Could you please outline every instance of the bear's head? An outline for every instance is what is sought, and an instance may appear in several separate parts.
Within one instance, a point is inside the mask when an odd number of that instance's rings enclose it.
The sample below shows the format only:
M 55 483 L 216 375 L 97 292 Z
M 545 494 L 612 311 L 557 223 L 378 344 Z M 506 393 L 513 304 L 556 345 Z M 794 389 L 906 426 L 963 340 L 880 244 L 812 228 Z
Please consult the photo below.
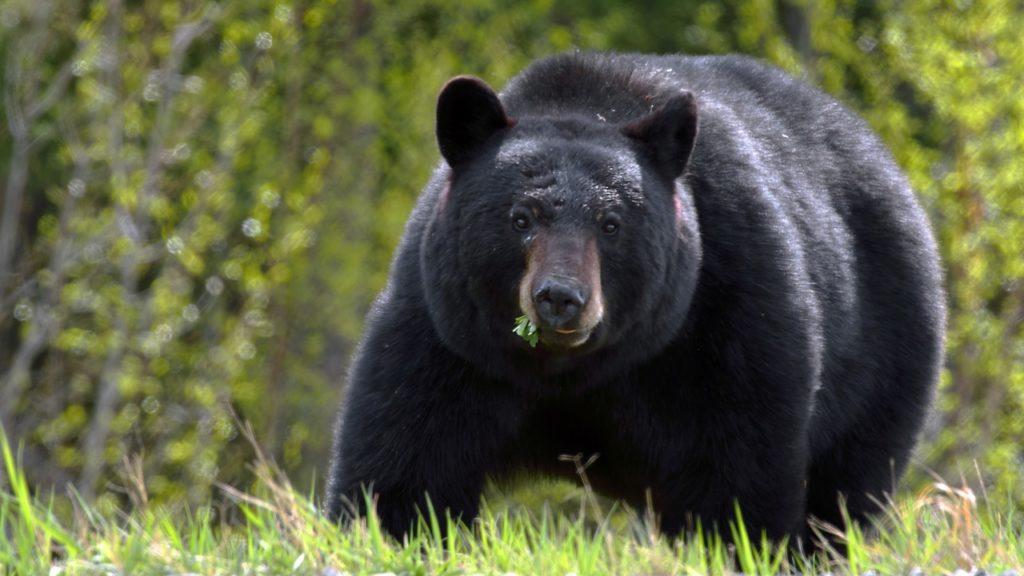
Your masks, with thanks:
M 429 310 L 440 335 L 450 348 L 488 372 L 507 374 L 512 370 L 548 374 L 574 370 L 598 360 L 638 361 L 661 350 L 682 327 L 695 288 L 701 248 L 694 205 L 683 176 L 698 133 L 695 97 L 687 91 L 669 95 L 653 110 L 625 123 L 608 123 L 598 115 L 564 114 L 510 116 L 497 94 L 483 80 L 458 76 L 444 86 L 437 104 L 437 139 L 445 164 L 435 177 L 436 201 L 421 246 L 420 258 Z M 534 349 L 513 333 L 516 318 L 524 313 L 537 328 L 539 341 Z

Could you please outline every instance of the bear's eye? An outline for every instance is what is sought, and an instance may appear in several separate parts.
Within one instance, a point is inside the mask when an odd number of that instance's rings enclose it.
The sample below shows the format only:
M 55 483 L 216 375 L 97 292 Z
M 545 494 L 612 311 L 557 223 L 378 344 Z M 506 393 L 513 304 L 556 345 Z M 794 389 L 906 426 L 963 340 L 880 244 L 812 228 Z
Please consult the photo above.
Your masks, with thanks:
M 525 214 L 521 212 L 516 212 L 512 214 L 512 222 L 513 226 L 517 231 L 524 232 L 530 230 L 530 221 L 529 217 Z
M 609 236 L 613 235 L 617 233 L 619 229 L 619 223 L 617 219 L 613 218 L 607 218 L 601 225 L 601 229 L 602 233 Z

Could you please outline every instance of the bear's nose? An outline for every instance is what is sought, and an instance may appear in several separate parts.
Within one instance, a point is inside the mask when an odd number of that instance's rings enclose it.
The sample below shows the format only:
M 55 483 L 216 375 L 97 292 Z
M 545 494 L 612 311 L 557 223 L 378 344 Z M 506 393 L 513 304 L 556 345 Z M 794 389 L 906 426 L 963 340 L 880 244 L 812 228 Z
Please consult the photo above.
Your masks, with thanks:
M 563 328 L 571 325 L 576 321 L 586 304 L 589 297 L 589 292 L 584 284 L 570 278 L 558 277 L 547 277 L 540 282 L 533 293 L 534 306 L 541 324 L 551 328 Z

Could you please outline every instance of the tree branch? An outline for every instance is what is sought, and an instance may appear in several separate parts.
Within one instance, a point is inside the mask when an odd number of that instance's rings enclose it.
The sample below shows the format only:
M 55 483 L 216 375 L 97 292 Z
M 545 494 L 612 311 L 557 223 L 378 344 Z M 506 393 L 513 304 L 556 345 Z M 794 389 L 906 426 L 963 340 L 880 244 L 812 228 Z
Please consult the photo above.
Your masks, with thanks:
M 31 365 L 39 355 L 58 333 L 60 328 L 57 313 L 73 242 L 70 224 L 76 213 L 78 198 L 77 194 L 70 193 L 61 205 L 57 236 L 48 267 L 50 280 L 46 285 L 46 291 L 36 306 L 26 338 L 20 343 L 10 367 L 0 380 L 0 388 L 4 401 L 0 408 L 0 424 L 13 433 L 11 416 L 29 382 Z M 84 181 L 88 168 L 88 157 L 70 124 L 65 124 L 64 130 L 74 161 L 73 181 Z
M 12 149 L 5 189 L 2 216 L 0 216 L 0 294 L 6 293 L 12 272 L 12 262 L 19 229 L 21 208 L 27 183 L 30 142 L 28 138 L 28 130 L 25 117 L 18 102 L 17 85 L 20 80 L 20 74 L 17 63 L 12 63 L 5 78 L 4 104 L 8 128 L 12 136 Z
M 120 400 L 119 386 L 128 342 L 132 335 L 139 333 L 148 321 L 132 326 L 124 309 L 138 309 L 138 279 L 142 262 L 140 256 L 149 232 L 149 207 L 156 190 L 156 184 L 162 172 L 161 153 L 171 124 L 174 100 L 177 94 L 170 81 L 178 74 L 185 54 L 193 42 L 212 25 L 212 21 L 205 19 L 181 25 L 175 30 L 171 49 L 160 72 L 161 94 L 156 120 L 147 147 L 144 181 L 134 214 L 121 204 L 117 208 L 117 217 L 122 230 L 136 247 L 123 257 L 120 264 L 121 293 L 124 300 L 115 310 L 114 330 L 117 336 L 110 349 L 104 362 L 92 418 L 82 443 L 85 465 L 80 475 L 79 488 L 87 501 L 93 499 L 105 461 L 103 456 L 116 406 Z M 126 181 L 127 169 L 119 159 L 122 140 L 121 112 L 116 110 L 110 124 L 114 184 L 121 185 Z M 119 49 L 122 1 L 112 2 L 108 28 L 109 40 L 115 51 Z M 117 55 L 111 67 L 111 84 L 116 87 L 115 96 L 121 93 Z M 148 312 L 151 302 L 146 302 L 142 308 Z

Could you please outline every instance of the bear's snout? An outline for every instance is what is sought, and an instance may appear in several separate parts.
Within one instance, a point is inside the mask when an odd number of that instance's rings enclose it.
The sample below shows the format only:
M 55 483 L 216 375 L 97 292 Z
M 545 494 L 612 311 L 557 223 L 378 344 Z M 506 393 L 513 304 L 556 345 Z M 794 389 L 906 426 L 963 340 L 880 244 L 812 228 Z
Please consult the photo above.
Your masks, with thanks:
M 575 348 L 589 341 L 592 333 L 603 320 L 604 306 L 600 270 L 600 257 L 596 240 L 585 235 L 544 231 L 534 239 L 527 257 L 527 267 L 519 287 L 519 303 L 522 310 L 538 328 L 540 341 L 549 348 L 560 349 Z
M 543 326 L 551 328 L 557 331 L 564 330 L 571 332 L 589 300 L 590 292 L 586 285 L 572 278 L 553 276 L 548 276 L 539 281 L 531 294 L 538 319 Z

